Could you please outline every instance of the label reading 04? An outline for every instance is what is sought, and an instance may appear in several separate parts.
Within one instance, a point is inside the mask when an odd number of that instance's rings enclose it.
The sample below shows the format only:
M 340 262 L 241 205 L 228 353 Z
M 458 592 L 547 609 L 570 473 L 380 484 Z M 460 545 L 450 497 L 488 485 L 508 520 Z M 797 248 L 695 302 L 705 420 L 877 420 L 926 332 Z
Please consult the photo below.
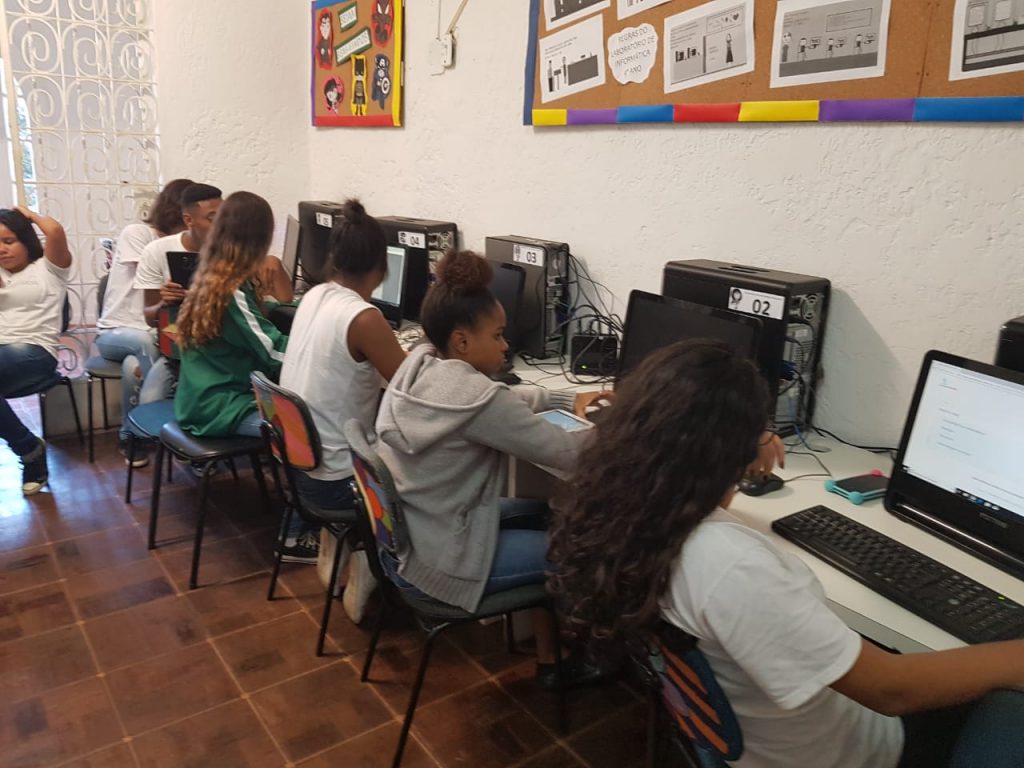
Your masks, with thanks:
M 774 295 L 732 286 L 729 290 L 727 309 L 761 317 L 766 317 L 780 320 L 784 317 L 785 300 L 783 296 Z
M 545 263 L 545 252 L 543 248 L 528 246 L 521 244 L 514 244 L 513 249 L 513 261 L 517 263 L 527 264 L 532 266 L 543 267 Z
M 398 238 L 399 244 L 407 247 L 425 249 L 426 247 L 426 234 L 408 231 L 398 231 Z

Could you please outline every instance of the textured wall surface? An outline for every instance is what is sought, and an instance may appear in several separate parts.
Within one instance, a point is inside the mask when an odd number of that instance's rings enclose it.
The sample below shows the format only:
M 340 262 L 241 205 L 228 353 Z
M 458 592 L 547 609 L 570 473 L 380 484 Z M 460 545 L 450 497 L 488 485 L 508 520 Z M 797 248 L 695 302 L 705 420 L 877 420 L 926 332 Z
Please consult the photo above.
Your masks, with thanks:
M 713 258 L 825 276 L 833 281 L 834 299 L 828 333 L 818 422 L 851 439 L 887 444 L 897 440 L 921 356 L 931 346 L 991 360 L 998 326 L 1024 310 L 1024 127 L 891 125 L 656 127 L 537 130 L 521 126 L 523 61 L 527 29 L 527 1 L 469 2 L 458 30 L 457 66 L 438 78 L 427 73 L 427 46 L 437 23 L 437 0 L 407 0 L 408 40 L 406 127 L 399 130 L 312 129 L 308 126 L 307 3 L 302 0 L 205 3 L 175 0 L 176 18 L 158 18 L 161 106 L 167 173 L 189 172 L 265 193 L 279 212 L 291 211 L 299 199 L 335 199 L 358 193 L 373 213 L 445 218 L 459 222 L 467 246 L 481 249 L 485 235 L 514 233 L 566 241 L 615 294 L 622 312 L 631 287 L 658 291 L 662 264 L 669 259 Z M 446 23 L 458 2 L 445 0 L 443 12 Z

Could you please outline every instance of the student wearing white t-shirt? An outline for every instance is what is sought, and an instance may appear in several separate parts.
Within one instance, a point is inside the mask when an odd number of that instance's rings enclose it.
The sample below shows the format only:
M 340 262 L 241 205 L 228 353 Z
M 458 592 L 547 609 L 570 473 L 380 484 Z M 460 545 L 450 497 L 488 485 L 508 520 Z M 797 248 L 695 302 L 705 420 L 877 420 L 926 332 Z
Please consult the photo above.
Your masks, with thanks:
M 323 450 L 321 467 L 308 474 L 299 473 L 298 490 L 304 501 L 314 506 L 332 510 L 353 508 L 350 484 L 353 472 L 343 429 L 347 420 L 358 419 L 366 431 L 372 431 L 382 388 L 406 357 L 385 318 L 369 299 L 387 275 L 387 242 L 382 226 L 355 200 L 348 200 L 330 236 L 327 281 L 311 289 L 303 297 L 293 321 L 281 376 L 281 385 L 302 397 L 309 407 L 321 439 Z M 296 519 L 285 543 L 282 559 L 294 562 L 316 562 L 318 550 L 317 534 Z M 359 594 L 351 575 L 346 592 L 346 607 L 350 614 L 361 614 Z M 366 585 L 365 559 L 355 558 L 352 566 L 361 570 L 355 580 Z
M 721 343 L 680 342 L 653 354 L 619 386 L 616 404 L 607 411 L 584 453 L 552 532 L 550 584 L 565 614 L 567 630 L 580 641 L 621 642 L 650 634 L 662 619 L 695 637 L 737 716 L 744 740 L 744 754 L 733 764 L 742 768 L 900 768 L 941 766 L 1001 768 L 1024 765 L 1024 694 L 997 689 L 1024 686 L 1024 640 L 906 655 L 890 654 L 860 637 L 829 610 L 822 587 L 806 564 L 776 549 L 769 538 L 740 524 L 726 512 L 738 482 L 757 455 L 770 400 L 757 368 Z
M 36 493 L 46 484 L 48 477 L 45 443 L 34 435 L 17 417 L 6 399 L 10 394 L 29 389 L 52 378 L 57 368 L 57 349 L 72 260 L 64 230 L 57 220 L 20 207 L 14 210 L 0 210 L 0 436 L 20 459 L 22 466 L 22 490 L 27 495 Z M 46 239 L 44 248 L 32 225 L 39 227 Z
M 159 399 L 163 396 L 162 387 L 143 391 L 143 382 L 159 356 L 155 335 L 145 318 L 143 290 L 134 286 L 139 261 L 146 246 L 159 238 L 180 233 L 185 228 L 180 207 L 183 190 L 194 183 L 188 179 L 175 179 L 163 186 L 145 220 L 127 225 L 119 236 L 109 275 L 101 315 L 97 322 L 99 333 L 96 340 L 97 349 L 106 360 L 122 363 L 122 440 L 127 438 L 124 418 L 135 405 Z M 149 460 L 143 456 L 135 462 L 142 466 Z

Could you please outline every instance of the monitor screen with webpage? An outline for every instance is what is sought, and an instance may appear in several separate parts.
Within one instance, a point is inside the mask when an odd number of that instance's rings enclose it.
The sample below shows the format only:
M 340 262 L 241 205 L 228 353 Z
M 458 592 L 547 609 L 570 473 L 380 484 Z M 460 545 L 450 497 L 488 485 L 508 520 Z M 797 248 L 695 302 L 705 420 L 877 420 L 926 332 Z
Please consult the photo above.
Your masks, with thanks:
M 904 431 L 886 501 L 887 508 L 988 557 L 1001 561 L 997 565 L 1020 559 L 1024 568 L 1024 441 L 1024 374 L 938 352 L 927 353 Z
M 405 278 L 406 252 L 405 248 L 397 246 L 387 246 L 387 258 L 388 272 L 384 280 L 372 294 L 373 303 L 380 308 L 385 317 L 392 326 L 397 327 L 401 321 Z

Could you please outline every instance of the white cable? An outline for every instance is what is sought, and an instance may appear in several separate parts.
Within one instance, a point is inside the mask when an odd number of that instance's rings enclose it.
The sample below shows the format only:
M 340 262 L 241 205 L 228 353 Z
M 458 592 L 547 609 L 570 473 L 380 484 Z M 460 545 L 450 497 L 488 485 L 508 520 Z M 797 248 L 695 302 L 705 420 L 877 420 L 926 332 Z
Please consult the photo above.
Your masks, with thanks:
M 469 0 L 462 0 L 449 25 L 446 34 L 452 34 Z

